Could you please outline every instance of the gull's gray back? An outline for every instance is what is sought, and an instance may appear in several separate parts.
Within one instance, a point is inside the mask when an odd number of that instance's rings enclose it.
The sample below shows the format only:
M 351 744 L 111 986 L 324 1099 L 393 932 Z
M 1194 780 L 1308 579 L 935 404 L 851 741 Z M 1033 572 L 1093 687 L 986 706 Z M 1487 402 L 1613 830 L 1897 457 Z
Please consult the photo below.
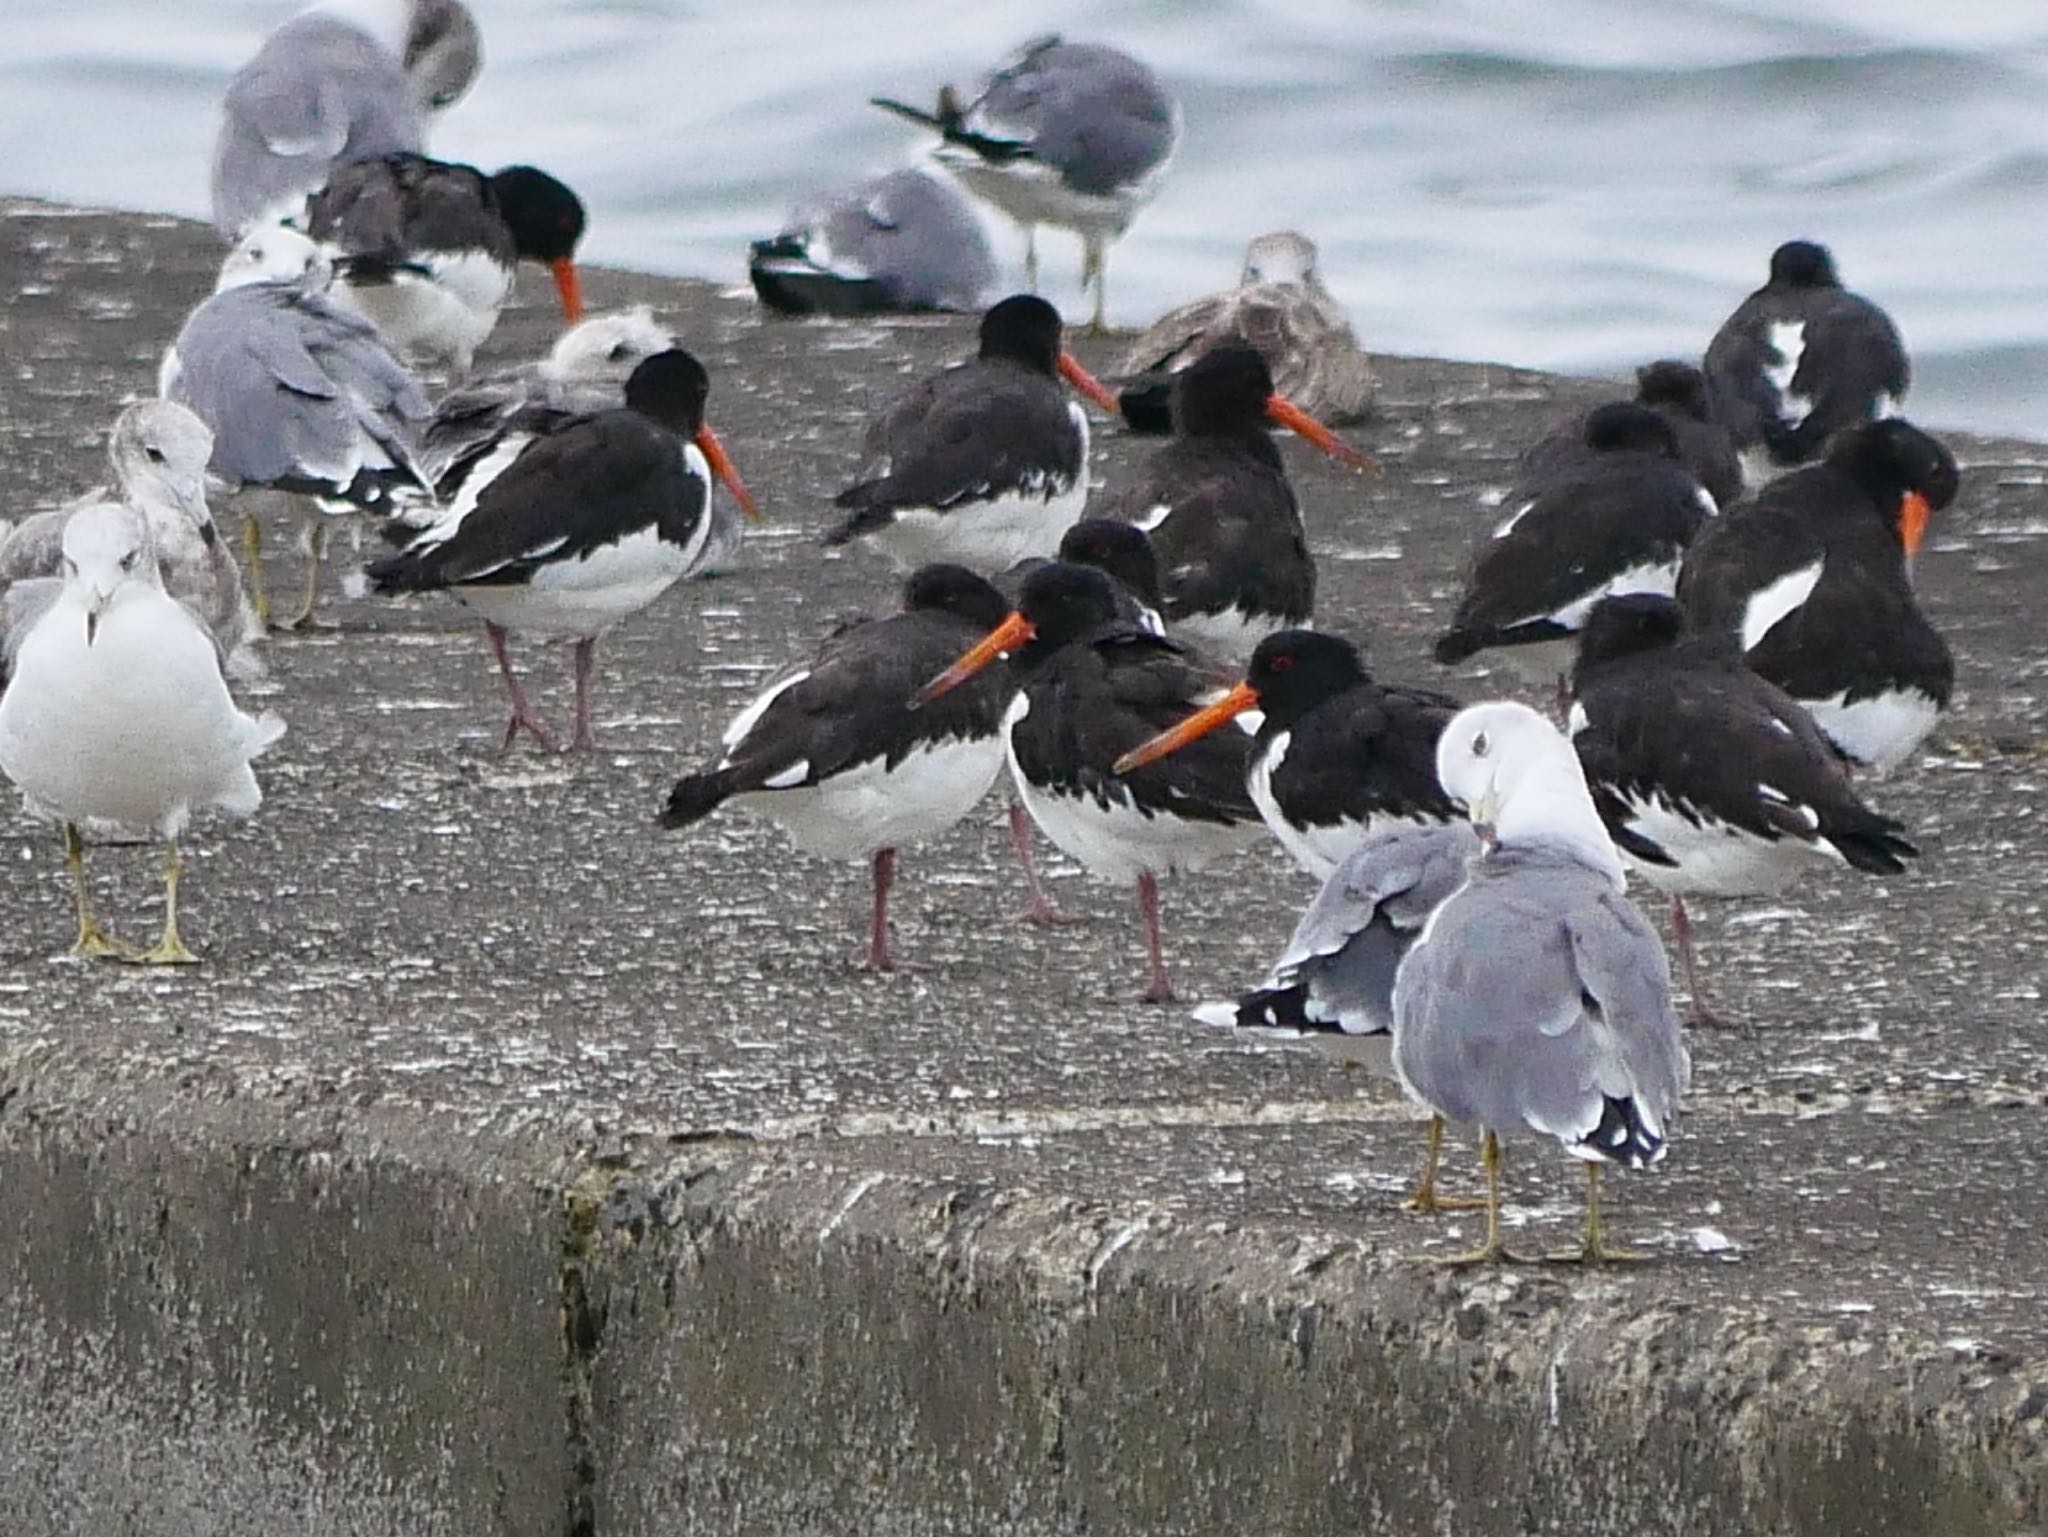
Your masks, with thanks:
M 898 170 L 848 191 L 804 216 L 822 232 L 834 265 L 854 266 L 887 285 L 896 304 L 969 311 L 982 305 L 995 281 L 996 269 L 986 236 L 967 204 L 951 187 L 917 170 Z
M 1067 185 L 1077 192 L 1107 196 L 1142 179 L 1169 159 L 1178 140 L 1179 118 L 1175 104 L 1151 69 L 1115 50 L 1090 44 L 1070 44 L 1052 38 L 1030 46 L 1016 63 L 997 73 L 967 115 L 967 126 L 977 131 L 1030 144 L 1035 158 L 1060 170 Z

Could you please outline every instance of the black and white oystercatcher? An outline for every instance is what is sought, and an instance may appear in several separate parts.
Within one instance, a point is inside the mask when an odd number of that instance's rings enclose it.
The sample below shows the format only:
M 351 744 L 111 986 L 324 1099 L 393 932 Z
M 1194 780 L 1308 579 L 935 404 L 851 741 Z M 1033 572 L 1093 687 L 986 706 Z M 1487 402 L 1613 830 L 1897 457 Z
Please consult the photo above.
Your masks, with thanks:
M 1433 691 L 1381 685 L 1371 677 L 1356 646 L 1342 636 L 1292 629 L 1266 637 L 1252 653 L 1245 679 L 1215 701 L 1117 761 L 1119 773 L 1166 756 L 1249 710 L 1264 712 L 1248 770 L 1248 791 L 1271 832 L 1304 870 L 1325 879 L 1350 855 L 1402 824 L 1456 821 L 1462 814 L 1437 782 L 1434 754 L 1444 724 L 1463 706 L 1456 700 Z
M 1452 622 L 1433 648 L 1437 662 L 1453 666 L 1483 650 L 1499 648 L 1504 658 L 1531 682 L 1555 685 L 1569 668 L 1576 635 L 1594 604 L 1606 597 L 1639 592 L 1672 593 L 1685 549 L 1716 510 L 1710 498 L 1677 459 L 1677 442 L 1668 424 L 1653 411 L 1631 402 L 1600 406 L 1587 419 L 1583 441 L 1590 451 L 1517 486 L 1504 502 L 1509 514 L 1480 542 Z
M 564 316 L 571 325 L 582 318 L 580 285 L 573 258 L 586 224 L 584 206 L 571 189 L 543 171 L 518 165 L 487 175 L 473 167 L 399 152 L 344 163 L 307 204 L 308 233 L 326 252 L 335 269 L 334 298 L 375 322 L 390 346 L 446 363 L 458 378 L 467 376 L 474 353 L 489 336 L 511 292 L 518 260 L 532 260 L 550 268 Z
M 865 537 L 903 568 L 949 560 L 990 575 L 1030 556 L 1050 556 L 1085 504 L 1088 488 L 1088 426 L 1085 414 L 1060 385 L 1062 377 L 1107 412 L 1115 413 L 1115 398 L 1061 347 L 1062 323 L 1055 308 L 1032 295 L 1015 295 L 990 308 L 981 319 L 978 356 L 942 370 L 894 401 L 871 423 L 867 436 L 868 461 L 859 480 L 834 498 L 845 515 L 824 537 L 829 546 Z
M 1119 777 L 1111 767 L 1123 754 L 1187 714 L 1213 690 L 1176 643 L 1119 622 L 1110 580 L 1094 569 L 1056 561 L 1027 577 L 1016 611 L 918 693 L 922 701 L 938 699 L 1007 653 L 1020 689 L 1006 716 L 1008 759 L 1016 787 L 1031 817 L 1051 842 L 1097 877 L 1135 881 L 1147 937 L 1148 981 L 1143 1001 L 1164 1003 L 1174 996 L 1164 963 L 1158 920 L 1158 875 L 1178 870 L 1196 870 L 1257 839 L 1264 833 L 1244 785 L 1249 739 L 1238 731 L 1216 733 L 1163 761 Z
M 1724 511 L 1743 493 L 1744 469 L 1727 426 L 1712 416 L 1704 373 L 1689 363 L 1666 359 L 1638 367 L 1635 402 L 1659 414 L 1674 433 L 1679 460 Z M 1585 440 L 1586 413 L 1564 423 L 1523 454 L 1517 466 L 1519 479 L 1527 483 L 1591 452 Z
M 1785 476 L 1705 530 L 1687 555 L 1676 593 L 1694 627 L 1738 645 L 1750 666 L 1798 700 L 1844 756 L 1861 766 L 1887 772 L 1912 754 L 1948 705 L 1955 680 L 1950 648 L 1919 608 L 1908 572 L 1930 514 L 1951 504 L 1961 484 L 1954 458 L 1940 442 L 1902 419 L 1894 418 L 1846 430 L 1831 443 L 1824 462 Z
M 1035 39 L 988 78 L 975 98 L 963 107 L 951 86 L 944 88 L 932 113 L 879 97 L 874 104 L 939 132 L 943 139 L 934 156 L 968 189 L 1022 225 L 1026 234 L 1026 287 L 1038 288 L 1035 228 L 1041 223 L 1072 229 L 1084 243 L 1083 287 L 1095 286 L 1094 329 L 1105 324 L 1106 250 L 1153 196 L 1180 143 L 1181 109 L 1150 68 L 1120 51 L 1105 46 L 1066 42 L 1053 35 Z
M 1683 613 L 1672 599 L 1640 595 L 1606 600 L 1594 608 L 1581 635 L 1569 731 L 1601 819 L 1630 868 L 1672 899 L 1672 919 L 1697 1025 L 1715 1025 L 1696 966 L 1685 896 L 1745 897 L 1777 894 L 1809 869 L 1832 864 L 1879 875 L 1898 874 L 1916 852 L 1898 821 L 1869 809 L 1856 794 L 1841 760 L 1805 710 L 1789 695 L 1744 665 L 1738 653 L 1720 637 L 1683 634 Z
M 809 660 L 779 674 L 737 715 L 723 733 L 721 751 L 704 770 L 676 782 L 660 819 L 666 828 L 688 827 L 730 799 L 770 816 L 807 853 L 835 859 L 872 858 L 874 902 L 867 963 L 879 972 L 893 969 L 886 909 L 900 847 L 942 834 L 972 810 L 1003 770 L 1003 716 L 1013 691 L 1004 668 L 992 668 L 920 708 L 910 703 L 915 690 L 1005 618 L 1010 605 L 986 579 L 959 566 L 934 564 L 914 572 L 905 586 L 903 612 L 888 618 L 856 621 L 831 633 Z
M 1720 327 L 1706 352 L 1705 365 L 1715 415 L 1729 427 L 1749 469 L 1752 483 L 1820 456 L 1830 436 L 1845 428 L 1897 412 L 1911 382 L 1908 357 L 1896 326 L 1879 306 L 1843 288 L 1827 248 L 1799 239 L 1779 246 L 1772 255 L 1767 283 L 1744 300 Z
M 1209 350 L 1177 376 L 1174 385 L 1175 438 L 1156 452 L 1130 483 L 1108 497 L 1102 511 L 1123 517 L 1147 531 L 1159 559 L 1165 617 L 1175 630 L 1218 658 L 1241 664 L 1264 635 L 1307 622 L 1313 611 L 1316 576 L 1297 499 L 1269 427 L 1285 425 L 1330 455 L 1362 469 L 1374 464 L 1277 392 L 1263 357 L 1246 343 L 1224 343 Z
M 574 637 L 575 725 L 571 748 L 591 749 L 590 687 L 597 636 L 655 601 L 701 559 L 710 532 L 711 480 L 714 470 L 750 512 L 751 503 L 703 415 L 710 380 L 696 358 L 677 348 L 642 363 L 626 384 L 624 407 L 587 414 L 532 411 L 516 419 L 502 438 L 457 463 L 442 481 L 444 512 L 399 550 L 368 565 L 367 576 L 381 594 L 448 590 L 482 618 L 512 705 L 503 746 L 523 728 L 552 751 L 555 739 L 531 708 L 511 668 L 508 630 Z

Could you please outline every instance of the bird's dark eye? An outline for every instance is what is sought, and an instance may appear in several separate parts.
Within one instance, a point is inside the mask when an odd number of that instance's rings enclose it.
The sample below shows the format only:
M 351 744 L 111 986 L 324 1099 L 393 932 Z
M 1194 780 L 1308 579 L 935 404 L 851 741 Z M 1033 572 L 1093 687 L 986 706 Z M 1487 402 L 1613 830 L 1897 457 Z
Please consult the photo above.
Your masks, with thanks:
M 1262 280 L 1262 269 L 1255 265 L 1249 268 L 1248 275 L 1249 279 L 1253 281 L 1258 281 Z
M 1490 743 L 1486 734 L 1482 732 L 1474 737 L 1471 750 L 1474 757 L 1481 758 L 1487 756 L 1490 750 Z
M 133 571 L 138 552 L 132 551 L 123 556 L 120 562 L 120 567 L 123 572 Z
M 607 354 L 608 361 L 621 362 L 632 356 L 632 350 L 625 342 L 613 346 Z
M 154 446 L 146 448 L 146 455 L 150 462 L 160 464 L 165 463 L 165 456 L 162 450 Z

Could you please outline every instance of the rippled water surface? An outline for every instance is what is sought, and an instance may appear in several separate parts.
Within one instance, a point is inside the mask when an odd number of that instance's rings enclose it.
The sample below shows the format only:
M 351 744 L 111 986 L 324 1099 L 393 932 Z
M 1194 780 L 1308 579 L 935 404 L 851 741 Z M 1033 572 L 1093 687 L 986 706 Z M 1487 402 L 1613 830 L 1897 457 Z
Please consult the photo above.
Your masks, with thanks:
M 1328 277 L 1372 348 L 1612 370 L 1658 353 L 1696 353 L 1783 237 L 1806 235 L 1830 242 L 1848 281 L 1892 309 L 1920 368 L 1914 413 L 1938 424 L 2048 432 L 2048 7 L 2037 0 L 1440 0 L 962 4 L 955 0 L 717 0 L 473 0 L 486 29 L 487 73 L 438 131 L 436 152 L 489 165 L 531 159 L 573 182 L 593 207 L 592 259 L 737 281 L 747 239 L 772 230 L 797 196 L 916 155 L 916 132 L 863 104 L 876 91 L 922 100 L 1041 30 L 1114 43 L 1151 61 L 1183 97 L 1188 133 L 1171 180 L 1111 258 L 1111 312 L 1127 324 L 1229 278 L 1249 234 L 1293 224 L 1319 239 Z M 0 71 L 0 190 L 200 214 L 216 103 L 231 71 L 290 8 L 255 0 L 10 0 Z M 1057 234 L 1044 244 L 1051 297 L 1077 309 L 1078 250 Z M 1022 247 L 1006 227 L 997 248 L 1015 274 Z

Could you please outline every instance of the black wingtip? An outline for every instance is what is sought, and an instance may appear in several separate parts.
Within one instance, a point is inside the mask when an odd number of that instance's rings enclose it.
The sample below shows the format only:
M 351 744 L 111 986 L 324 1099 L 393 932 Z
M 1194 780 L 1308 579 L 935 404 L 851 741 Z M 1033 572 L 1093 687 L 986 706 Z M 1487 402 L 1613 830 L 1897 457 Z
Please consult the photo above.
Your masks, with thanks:
M 713 772 L 686 777 L 676 782 L 659 816 L 659 826 L 672 831 L 691 825 L 714 811 L 730 794 L 724 775 Z
M 1648 1168 L 1661 1158 L 1665 1149 L 1664 1137 L 1647 1126 L 1633 1097 L 1604 1096 L 1600 1123 L 1578 1144 L 1600 1159 L 1634 1169 Z
M 923 126 L 945 132 L 951 125 L 945 117 L 889 98 L 870 97 L 870 104 Z

